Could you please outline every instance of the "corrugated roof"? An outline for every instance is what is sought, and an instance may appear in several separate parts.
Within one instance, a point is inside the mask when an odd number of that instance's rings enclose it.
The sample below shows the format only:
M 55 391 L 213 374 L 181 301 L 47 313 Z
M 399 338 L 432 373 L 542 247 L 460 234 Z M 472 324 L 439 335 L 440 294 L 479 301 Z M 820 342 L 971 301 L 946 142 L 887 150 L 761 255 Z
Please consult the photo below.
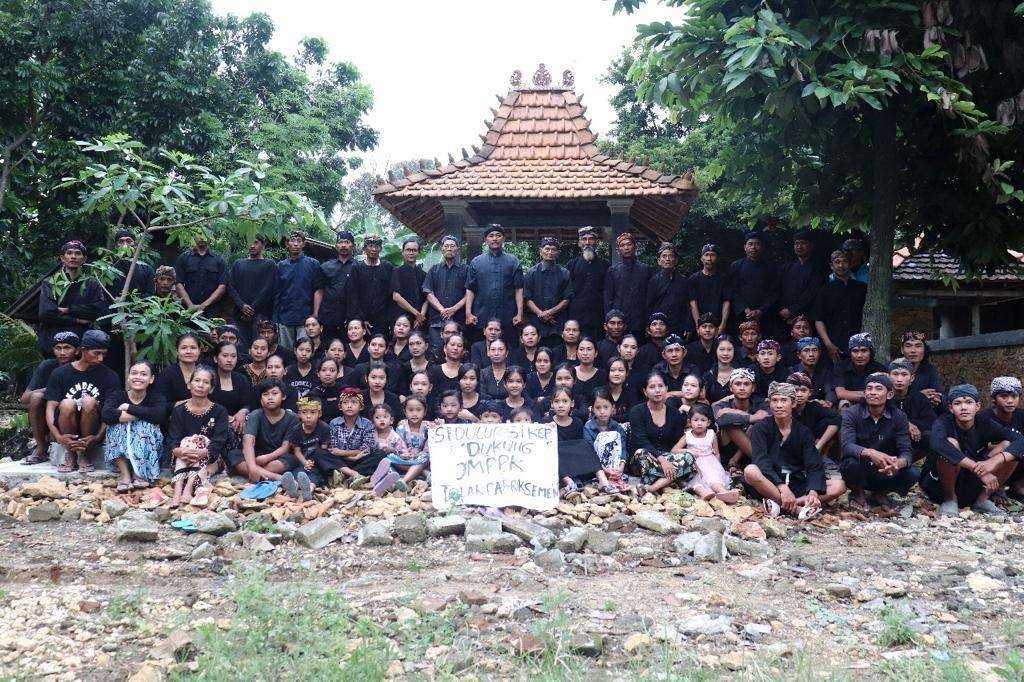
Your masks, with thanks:
M 894 268 L 893 277 L 895 281 L 937 281 L 947 278 L 962 280 L 966 279 L 963 269 L 958 259 L 941 252 L 921 252 L 907 256 Z M 983 282 L 1024 282 L 1024 267 L 1003 266 L 987 273 L 983 272 L 973 279 Z

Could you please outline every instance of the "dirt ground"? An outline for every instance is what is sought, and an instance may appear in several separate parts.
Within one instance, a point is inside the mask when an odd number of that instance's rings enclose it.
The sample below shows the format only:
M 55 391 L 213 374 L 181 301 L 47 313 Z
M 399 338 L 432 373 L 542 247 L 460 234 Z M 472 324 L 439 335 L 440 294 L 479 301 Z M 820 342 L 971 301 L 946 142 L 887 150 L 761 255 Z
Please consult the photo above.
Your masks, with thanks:
M 665 535 L 627 527 L 619 530 L 619 548 L 607 556 L 585 550 L 541 557 L 528 545 L 506 555 L 468 551 L 461 536 L 430 538 L 423 543 L 358 546 L 357 529 L 374 518 L 338 515 L 346 533 L 322 549 L 307 549 L 262 517 L 249 527 L 270 541 L 261 551 L 204 535 L 188 535 L 162 522 L 156 542 L 117 541 L 117 523 L 59 520 L 33 523 L 2 515 L 0 523 L 0 677 L 25 679 L 146 680 L 181 678 L 232 679 L 232 673 L 208 673 L 202 662 L 204 649 L 217 647 L 203 632 L 234 632 L 245 616 L 237 590 L 255 574 L 259 583 L 333 593 L 402 649 L 366 675 L 397 678 L 680 679 L 1024 679 L 1019 655 L 1024 645 L 1024 577 L 1018 574 L 1024 530 L 1021 514 L 996 521 L 976 516 L 955 520 L 932 518 L 930 506 L 914 499 L 891 518 L 855 515 L 843 508 L 808 525 L 787 522 L 748 556 L 734 553 L 723 561 L 699 561 L 677 547 L 678 531 L 704 533 L 722 522 L 679 496 L 683 507 L 668 514 L 682 526 Z M 348 638 L 348 659 L 366 635 Z M 339 668 L 335 679 L 352 679 L 356 669 Z M 545 521 L 558 529 L 559 514 Z M 768 525 L 756 515 L 747 521 Z

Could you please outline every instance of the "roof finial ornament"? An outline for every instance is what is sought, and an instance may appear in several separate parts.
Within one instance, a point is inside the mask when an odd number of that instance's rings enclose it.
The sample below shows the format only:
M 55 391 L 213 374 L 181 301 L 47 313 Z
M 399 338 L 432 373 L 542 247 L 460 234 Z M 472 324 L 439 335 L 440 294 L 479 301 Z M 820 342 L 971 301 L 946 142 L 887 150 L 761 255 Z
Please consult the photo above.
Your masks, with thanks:
M 521 70 L 517 69 L 512 72 L 510 79 L 510 85 L 514 88 L 520 87 L 522 80 L 522 74 Z
M 574 85 L 574 75 L 572 71 L 568 69 L 563 71 L 562 78 L 562 84 L 563 88 L 569 89 L 573 89 Z
M 536 88 L 545 88 L 551 85 L 551 76 L 546 67 L 542 62 L 533 76 L 533 83 Z

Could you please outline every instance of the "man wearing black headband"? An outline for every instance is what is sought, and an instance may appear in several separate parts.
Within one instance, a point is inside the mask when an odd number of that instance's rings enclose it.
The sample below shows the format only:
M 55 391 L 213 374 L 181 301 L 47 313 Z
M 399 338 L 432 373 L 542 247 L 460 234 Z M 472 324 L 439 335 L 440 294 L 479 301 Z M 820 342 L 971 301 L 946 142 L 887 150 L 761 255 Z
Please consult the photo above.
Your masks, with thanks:
M 365 260 L 357 265 L 353 273 L 354 292 L 358 298 L 359 317 L 370 324 L 372 333 L 381 333 L 389 338 L 391 323 L 394 317 L 396 308 L 393 301 L 391 286 L 391 280 L 394 267 L 388 262 L 381 259 L 382 239 L 377 235 L 366 235 L 363 239 L 363 248 Z
M 50 377 L 56 369 L 72 362 L 76 357 L 81 341 L 76 333 L 69 331 L 60 331 L 53 335 L 52 357 L 45 360 L 36 367 L 21 398 L 21 402 L 27 406 L 30 426 L 35 442 L 32 452 L 22 460 L 22 464 L 31 465 L 47 461 L 47 446 L 49 434 L 45 418 L 46 404 L 44 394 Z
M 83 276 L 82 268 L 87 259 L 87 248 L 79 241 L 73 240 L 62 246 L 59 257 L 61 266 L 55 273 L 43 280 L 40 288 L 38 310 L 39 327 L 38 342 L 43 354 L 49 353 L 53 346 L 53 335 L 59 331 L 72 331 L 80 336 L 102 315 L 106 312 L 107 302 L 99 283 L 95 278 Z
M 435 265 L 428 272 L 422 288 L 429 306 L 428 321 L 430 332 L 430 347 L 440 351 L 443 347 L 442 331 L 446 322 L 454 320 L 461 327 L 465 322 L 465 305 L 466 291 L 465 284 L 468 268 L 466 264 L 459 261 L 460 242 L 454 235 L 447 235 L 441 241 L 442 262 Z
M 241 340 L 246 348 L 257 333 L 255 325 L 258 318 L 268 318 L 273 314 L 274 291 L 278 266 L 272 260 L 264 257 L 266 239 L 258 234 L 249 245 L 247 258 L 235 260 L 228 275 L 227 287 L 228 293 L 235 305 L 235 313 L 232 319 L 242 333 Z
M 959 516 L 959 507 L 971 506 L 974 511 L 985 514 L 1004 515 L 990 499 L 1007 481 L 1024 458 L 1024 437 L 994 420 L 976 420 L 980 407 L 980 396 L 975 386 L 964 384 L 951 387 L 947 398 L 949 410 L 937 418 L 933 425 L 930 440 L 930 451 L 922 468 L 920 479 L 921 488 L 945 516 Z
M 644 335 L 644 325 L 649 312 L 647 308 L 647 286 L 652 273 L 651 269 L 636 259 L 636 240 L 629 232 L 618 235 L 616 247 L 621 260 L 609 268 L 605 279 L 604 302 L 604 310 L 617 309 L 625 312 L 628 329 L 640 338 Z
M 813 258 L 813 246 L 809 231 L 802 230 L 795 233 L 793 240 L 793 251 L 796 258 L 782 266 L 779 271 L 778 289 L 779 293 L 778 311 L 779 321 L 788 326 L 795 317 L 809 314 L 814 301 L 815 292 L 826 281 L 826 273 L 817 260 Z
M 49 379 L 44 396 L 46 400 L 46 420 L 52 439 L 66 449 L 67 457 L 58 470 L 65 474 L 77 470 L 85 474 L 94 470 L 89 458 L 93 449 L 101 443 L 105 430 L 101 417 L 102 404 L 107 396 L 120 387 L 120 381 L 115 373 L 103 364 L 109 343 L 109 336 L 100 330 L 88 330 L 82 335 L 80 358 L 54 370 Z
M 108 290 L 115 298 L 121 295 L 134 252 L 137 245 L 137 236 L 132 230 L 120 229 L 114 236 L 115 246 L 118 252 L 119 258 L 114 265 L 123 274 L 114 280 Z M 137 292 L 140 297 L 151 295 L 154 291 L 154 270 L 149 264 L 140 259 L 136 263 L 127 292 Z
M 208 318 L 216 315 L 217 305 L 226 290 L 227 274 L 226 264 L 222 256 L 209 250 L 209 244 L 204 234 L 200 234 L 195 241 L 195 247 L 184 252 L 177 259 L 174 266 L 177 276 L 176 289 L 185 307 L 200 309 Z
M 546 237 L 541 240 L 539 249 L 540 261 L 525 273 L 524 282 L 524 299 L 531 323 L 536 326 L 541 340 L 541 345 L 553 348 L 559 342 L 559 333 L 567 317 L 566 310 L 574 294 L 568 270 L 556 263 L 560 250 L 558 240 L 552 237 Z
M 777 301 L 777 288 L 778 279 L 776 269 L 763 258 L 763 237 L 759 231 L 748 231 L 744 245 L 745 257 L 735 261 L 730 265 L 728 276 L 733 288 L 733 298 L 731 307 L 733 323 L 737 327 L 740 323 L 750 320 L 758 321 L 764 334 L 770 337 L 772 330 L 771 320 L 765 314 L 773 309 Z
M 707 314 L 715 315 L 719 321 L 717 334 L 724 333 L 730 316 L 731 302 L 731 291 L 724 273 L 720 271 L 717 264 L 718 256 L 718 246 L 709 242 L 701 248 L 701 269 L 691 274 L 687 281 L 689 311 L 694 324 L 698 326 L 700 317 Z
M 677 334 L 686 339 L 691 338 L 695 328 L 691 322 L 689 312 L 687 279 L 676 271 L 678 260 L 676 249 L 671 243 L 664 243 L 659 247 L 657 262 L 659 269 L 651 275 L 647 290 L 647 309 L 653 311 L 661 311 L 666 314 L 669 333 Z
M 855 510 L 866 511 L 868 507 L 865 490 L 873 491 L 873 500 L 885 510 L 893 507 L 886 494 L 892 491 L 904 496 L 916 482 L 917 476 L 912 467 L 913 453 L 907 416 L 903 411 L 889 404 L 894 395 L 892 383 L 888 374 L 882 372 L 870 375 L 865 382 L 863 401 L 853 404 L 843 413 L 840 432 L 842 456 L 840 467 L 843 477 L 851 492 L 850 504 Z
M 583 227 L 578 230 L 578 242 L 581 254 L 570 260 L 566 267 L 569 273 L 573 290 L 568 309 L 568 318 L 579 321 L 582 333 L 593 338 L 600 338 L 603 321 L 604 304 L 603 297 L 606 275 L 610 265 L 608 261 L 598 256 L 596 250 L 599 238 L 598 229 L 591 227 Z
M 323 336 L 325 340 L 336 338 L 346 340 L 345 328 L 349 320 L 358 315 L 358 307 L 355 294 L 352 288 L 352 277 L 356 264 L 353 257 L 354 243 L 354 235 L 348 231 L 339 231 L 336 238 L 336 246 L 337 258 L 321 263 L 321 276 L 319 288 L 314 292 L 313 307 L 313 316 L 318 318 L 324 327 Z
M 483 328 L 491 318 L 501 320 L 502 328 L 510 344 L 517 334 L 512 329 L 522 323 L 524 314 L 524 277 L 520 261 L 504 250 L 504 230 L 501 225 L 491 224 L 486 228 L 485 238 L 488 248 L 485 252 L 474 257 L 470 263 L 466 283 L 467 326 L 473 327 L 473 338 L 481 339 Z

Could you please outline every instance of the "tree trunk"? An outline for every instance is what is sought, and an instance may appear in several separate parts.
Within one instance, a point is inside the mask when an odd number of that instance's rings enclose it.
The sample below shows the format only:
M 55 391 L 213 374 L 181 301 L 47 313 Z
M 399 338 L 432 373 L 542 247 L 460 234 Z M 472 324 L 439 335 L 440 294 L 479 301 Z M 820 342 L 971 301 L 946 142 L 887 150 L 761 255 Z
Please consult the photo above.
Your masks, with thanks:
M 873 337 L 877 359 L 884 363 L 890 359 L 892 321 L 891 315 L 892 263 L 894 248 L 898 191 L 898 171 L 896 151 L 897 135 L 896 117 L 891 110 L 874 111 L 868 110 L 867 118 L 871 128 L 873 162 L 871 183 L 873 187 L 872 219 L 870 232 L 869 279 L 864 315 L 864 327 Z

